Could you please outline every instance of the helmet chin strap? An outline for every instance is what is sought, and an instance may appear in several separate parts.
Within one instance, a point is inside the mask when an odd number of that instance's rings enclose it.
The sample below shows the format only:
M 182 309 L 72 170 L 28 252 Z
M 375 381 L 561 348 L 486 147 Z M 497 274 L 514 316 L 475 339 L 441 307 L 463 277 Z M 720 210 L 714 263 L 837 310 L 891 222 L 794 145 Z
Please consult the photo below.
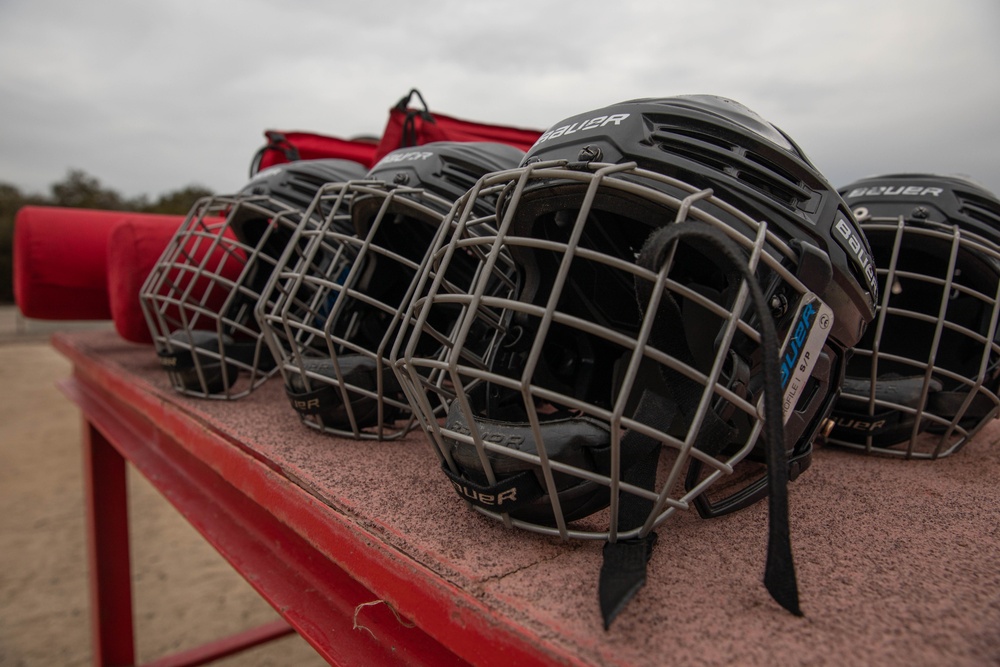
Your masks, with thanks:
M 780 344 L 766 300 L 740 249 L 721 232 L 703 223 L 689 221 L 663 227 L 649 236 L 637 261 L 641 267 L 658 273 L 667 254 L 681 239 L 708 246 L 712 255 L 728 273 L 741 278 L 748 286 L 750 299 L 760 323 L 763 370 L 767 476 L 769 492 L 769 537 L 764 582 L 768 591 L 780 605 L 795 615 L 802 615 L 790 543 L 787 490 L 788 474 L 788 455 L 785 447 L 779 360 Z M 599 582 L 599 600 L 606 630 L 646 581 L 646 567 L 656 540 L 655 532 L 645 536 L 606 544 Z M 634 415 L 635 420 L 665 432 L 676 413 L 689 423 L 700 403 L 704 387 L 680 373 L 665 370 L 669 398 L 645 390 Z M 623 481 L 644 488 L 653 489 L 661 445 L 659 441 L 631 430 L 622 440 L 622 459 L 636 462 L 625 473 Z M 679 326 L 682 311 L 668 291 L 663 293 L 651 336 L 657 347 L 686 364 L 694 366 L 694 358 Z M 735 430 L 713 411 L 708 410 L 694 446 L 715 456 L 735 437 Z M 652 510 L 652 501 L 627 493 L 619 505 L 619 528 L 624 531 L 641 527 Z M 645 314 L 652 294 L 652 285 L 647 281 L 636 281 L 641 312 Z

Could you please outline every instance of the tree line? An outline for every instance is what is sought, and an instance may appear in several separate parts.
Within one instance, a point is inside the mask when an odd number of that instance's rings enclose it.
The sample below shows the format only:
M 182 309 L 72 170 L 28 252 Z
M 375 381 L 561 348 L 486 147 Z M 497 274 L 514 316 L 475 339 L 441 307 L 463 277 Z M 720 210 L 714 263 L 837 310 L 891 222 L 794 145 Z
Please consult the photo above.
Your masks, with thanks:
M 103 186 L 99 180 L 82 170 L 70 169 L 64 179 L 51 185 L 48 195 L 26 194 L 13 185 L 0 181 L 0 303 L 13 303 L 13 239 L 14 221 L 18 210 L 24 206 L 31 205 L 127 211 L 164 214 L 186 214 L 199 198 L 213 194 L 210 190 L 195 184 L 163 194 L 153 200 L 147 195 L 129 198 L 110 188 Z

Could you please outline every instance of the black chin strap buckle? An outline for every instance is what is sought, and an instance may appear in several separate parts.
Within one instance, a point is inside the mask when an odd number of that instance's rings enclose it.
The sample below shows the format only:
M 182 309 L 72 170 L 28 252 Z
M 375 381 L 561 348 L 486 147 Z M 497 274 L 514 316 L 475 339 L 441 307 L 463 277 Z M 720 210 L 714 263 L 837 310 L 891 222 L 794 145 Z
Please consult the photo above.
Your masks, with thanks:
M 792 455 L 788 460 L 789 472 L 788 481 L 794 481 L 811 466 L 812 446 L 810 442 L 807 447 L 800 453 Z
M 695 508 L 702 519 L 717 518 L 749 507 L 759 502 L 768 496 L 768 483 L 766 474 L 748 484 L 738 491 L 720 500 L 710 502 L 704 493 L 696 497 L 693 502 Z M 808 444 L 802 452 L 790 456 L 788 460 L 788 481 L 794 481 L 811 465 L 812 445 Z M 691 460 L 685 482 L 685 488 L 689 491 L 695 487 L 704 465 L 701 461 Z

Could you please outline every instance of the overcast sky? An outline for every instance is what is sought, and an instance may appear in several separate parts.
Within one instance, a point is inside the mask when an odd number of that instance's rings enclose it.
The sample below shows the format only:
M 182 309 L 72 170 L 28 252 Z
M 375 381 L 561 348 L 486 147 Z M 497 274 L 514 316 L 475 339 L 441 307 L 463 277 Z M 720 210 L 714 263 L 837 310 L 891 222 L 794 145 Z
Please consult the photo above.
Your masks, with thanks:
M 171 0 L 167 2 L 120 0 L 0 0 L 0 181 L 42 194 L 72 168 L 82 169 L 125 195 L 156 195 L 196 183 L 221 193 L 239 189 L 265 129 L 308 130 L 341 137 L 382 133 L 391 106 L 412 87 L 419 87 L 432 110 L 472 120 L 543 129 L 566 117 L 626 99 L 708 92 L 739 100 L 790 134 L 837 187 L 863 176 L 900 170 L 966 174 L 1000 194 L 1000 0 L 713 0 L 501 1 Z

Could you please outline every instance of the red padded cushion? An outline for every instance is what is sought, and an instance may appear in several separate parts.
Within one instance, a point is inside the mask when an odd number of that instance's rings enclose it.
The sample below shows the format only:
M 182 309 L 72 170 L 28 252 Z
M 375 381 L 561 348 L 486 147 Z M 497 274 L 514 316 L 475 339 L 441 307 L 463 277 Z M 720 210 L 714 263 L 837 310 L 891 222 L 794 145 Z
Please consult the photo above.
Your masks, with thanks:
M 15 219 L 13 263 L 15 301 L 25 317 L 50 320 L 112 320 L 108 291 L 107 246 L 112 229 L 123 220 L 149 220 L 168 226 L 173 233 L 184 216 L 144 214 L 119 211 L 89 210 L 52 207 L 27 206 L 20 209 Z
M 113 229 L 108 242 L 109 271 L 108 276 L 110 304 L 116 330 L 127 341 L 152 344 L 153 338 L 140 301 L 140 292 L 150 274 L 157 270 L 157 284 L 151 287 L 157 315 L 153 325 L 160 336 L 180 328 L 183 321 L 197 329 L 213 330 L 219 325 L 215 317 L 192 317 L 193 311 L 220 313 L 231 294 L 230 286 L 239 280 L 248 260 L 243 247 L 223 218 L 202 218 L 196 226 L 180 229 L 181 225 L 161 225 L 155 221 L 126 220 Z M 205 240 L 220 233 L 222 238 L 210 243 Z M 171 301 L 183 296 L 181 307 Z
M 126 219 L 113 226 L 107 242 L 107 283 L 110 311 L 116 330 L 122 338 L 131 342 L 151 344 L 153 341 L 140 304 L 139 296 L 143 284 L 176 232 L 182 219 L 166 225 L 161 220 L 135 219 Z

